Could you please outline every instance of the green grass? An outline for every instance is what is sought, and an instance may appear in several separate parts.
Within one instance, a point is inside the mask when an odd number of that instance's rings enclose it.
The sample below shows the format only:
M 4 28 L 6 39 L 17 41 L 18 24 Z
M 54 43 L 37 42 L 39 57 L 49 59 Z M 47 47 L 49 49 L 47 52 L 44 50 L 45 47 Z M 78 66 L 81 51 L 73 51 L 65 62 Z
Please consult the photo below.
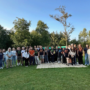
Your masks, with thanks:
M 22 66 L 16 67 L 15 67 L 7 69 L 0 70 L 0 90 L 90 90 L 90 66 L 89 66 L 85 68 L 61 68 L 45 69 L 36 69 L 36 66 L 32 66 L 34 65 L 27 67 Z

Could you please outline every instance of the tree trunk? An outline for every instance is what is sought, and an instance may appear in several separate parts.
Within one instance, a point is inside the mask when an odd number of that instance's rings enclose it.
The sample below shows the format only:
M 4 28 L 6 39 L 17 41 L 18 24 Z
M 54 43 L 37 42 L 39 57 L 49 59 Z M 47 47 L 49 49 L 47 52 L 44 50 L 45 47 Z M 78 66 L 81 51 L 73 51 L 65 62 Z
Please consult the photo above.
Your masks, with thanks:
M 66 40 L 66 47 L 67 45 L 67 38 Z

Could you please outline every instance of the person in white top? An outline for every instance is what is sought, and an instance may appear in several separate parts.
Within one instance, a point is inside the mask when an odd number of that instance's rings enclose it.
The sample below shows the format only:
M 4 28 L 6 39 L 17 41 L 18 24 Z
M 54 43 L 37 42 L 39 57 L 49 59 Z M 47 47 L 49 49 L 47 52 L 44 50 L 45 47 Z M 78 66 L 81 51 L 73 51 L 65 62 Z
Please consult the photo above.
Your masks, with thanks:
M 89 62 L 89 66 L 90 64 L 90 45 L 89 48 L 87 51 Z
M 23 55 L 25 62 L 25 66 L 28 67 L 28 63 L 29 57 L 29 53 L 27 49 L 25 49 L 25 53 L 24 51 Z
M 6 68 L 8 68 L 10 62 L 10 67 L 12 67 L 12 52 L 10 47 L 9 47 L 7 52 L 6 53 Z
M 22 46 L 21 55 L 21 59 L 22 57 L 21 63 L 21 67 L 23 65 L 24 57 L 25 48 L 23 47 Z
M 16 52 L 15 48 L 12 48 L 12 65 L 15 66 L 16 66 Z
M 73 47 L 72 47 L 69 53 L 70 56 L 71 54 L 72 65 L 75 64 L 75 59 L 74 58 L 76 54 L 76 53 Z
M 2 63 L 4 69 L 6 62 L 6 52 L 4 48 L 3 51 L 4 59 Z

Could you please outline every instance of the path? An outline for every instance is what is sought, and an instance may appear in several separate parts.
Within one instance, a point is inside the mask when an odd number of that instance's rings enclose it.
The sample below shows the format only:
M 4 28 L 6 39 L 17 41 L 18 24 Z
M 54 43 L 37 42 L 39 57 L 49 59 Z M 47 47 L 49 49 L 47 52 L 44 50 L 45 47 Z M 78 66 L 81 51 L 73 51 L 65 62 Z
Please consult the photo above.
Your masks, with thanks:
M 69 68 L 67 67 L 73 67 L 77 68 L 86 67 L 85 65 L 76 65 L 72 66 L 72 65 L 67 66 L 66 64 L 56 63 L 43 63 L 45 64 L 41 64 L 37 66 L 37 69 L 44 68 L 67 68 L 65 67 Z

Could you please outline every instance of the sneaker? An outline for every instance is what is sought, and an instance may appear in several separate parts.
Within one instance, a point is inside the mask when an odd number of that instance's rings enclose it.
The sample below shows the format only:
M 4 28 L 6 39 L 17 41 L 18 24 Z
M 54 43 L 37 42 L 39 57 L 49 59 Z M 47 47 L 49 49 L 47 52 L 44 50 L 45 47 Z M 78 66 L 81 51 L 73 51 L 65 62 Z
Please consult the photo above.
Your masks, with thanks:
M 20 65 L 20 63 L 17 64 Z
M 3 69 L 3 67 L 0 68 Z
M 27 67 L 29 66 L 24 66 Z
M 1 70 L 3 68 L 1 67 L 0 67 Z
M 19 65 L 17 62 L 17 67 Z
M 81 65 L 83 65 L 82 63 Z

